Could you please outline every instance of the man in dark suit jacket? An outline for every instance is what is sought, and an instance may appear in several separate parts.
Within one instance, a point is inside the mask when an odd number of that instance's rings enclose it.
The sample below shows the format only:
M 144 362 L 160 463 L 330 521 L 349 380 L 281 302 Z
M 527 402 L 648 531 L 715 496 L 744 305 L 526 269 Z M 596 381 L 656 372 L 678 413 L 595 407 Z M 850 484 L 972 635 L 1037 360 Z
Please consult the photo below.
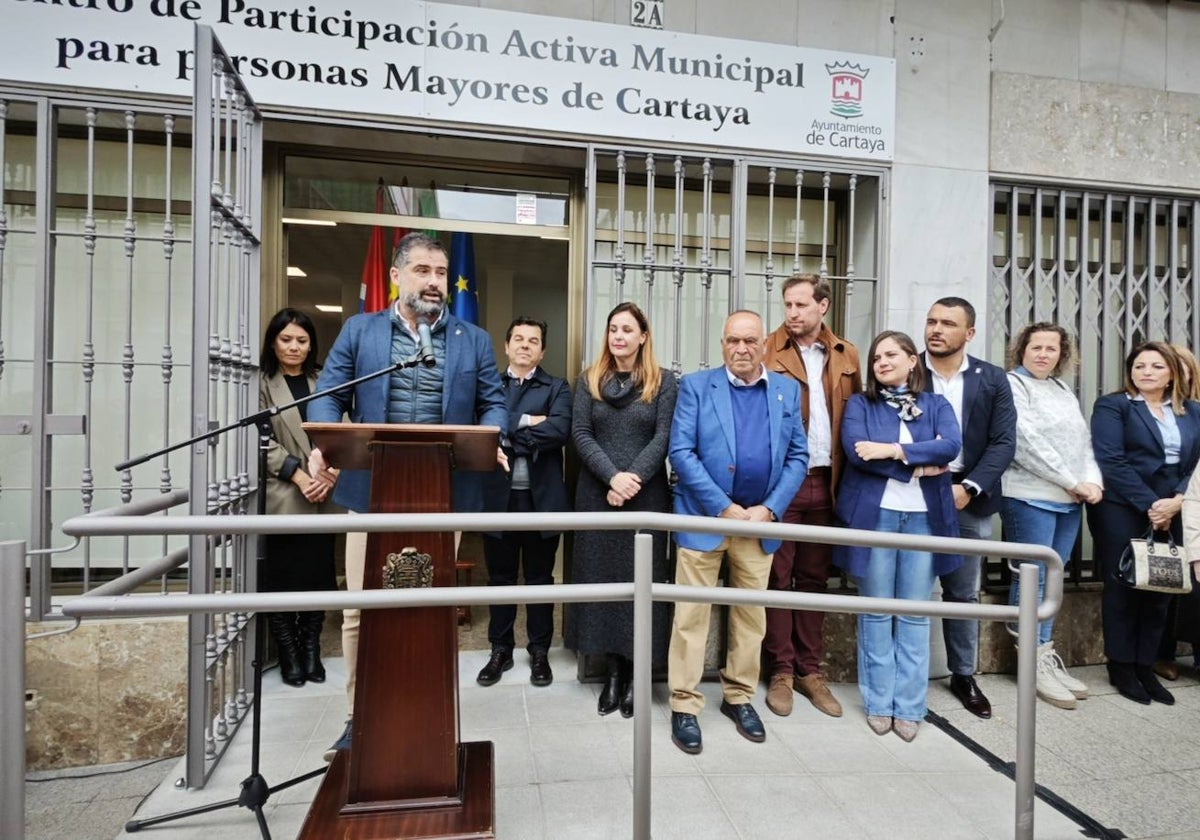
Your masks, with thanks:
M 448 280 L 448 257 L 441 243 L 422 232 L 411 233 L 401 239 L 396 248 L 389 278 L 399 291 L 395 304 L 379 312 L 354 315 L 346 321 L 326 359 L 317 384 L 318 391 L 334 387 L 413 356 L 420 346 L 419 325 L 428 324 L 436 365 L 414 367 L 372 379 L 346 391 L 314 399 L 308 406 L 310 422 L 340 422 L 345 414 L 354 423 L 417 423 L 498 426 L 503 434 L 508 419 L 490 338 L 483 329 L 453 316 L 445 306 Z M 333 499 L 353 512 L 369 510 L 370 470 L 346 470 L 338 476 Z M 347 696 L 353 714 L 358 644 L 359 610 L 345 610 L 342 637 L 347 669 Z M 481 482 L 475 473 L 463 472 L 452 475 L 453 510 L 476 513 L 482 509 Z M 346 542 L 347 589 L 361 589 L 365 570 L 366 533 L 349 533 Z M 327 466 L 320 450 L 314 447 L 309 458 L 310 474 L 317 474 Z M 351 728 L 349 721 L 343 734 L 325 756 L 330 761 L 336 751 L 349 748 Z M 507 464 L 503 451 L 497 452 L 498 463 Z
M 483 510 L 494 512 L 549 512 L 570 510 L 563 474 L 563 447 L 571 434 L 572 396 L 568 382 L 545 372 L 540 366 L 545 353 L 546 323 L 522 316 L 515 319 L 507 330 L 505 344 L 508 367 L 502 378 L 508 409 L 508 435 L 501 441 L 511 466 L 508 472 L 498 468 L 485 478 Z M 483 538 L 489 585 L 516 585 L 522 563 L 526 585 L 552 585 L 559 532 L 487 532 Z M 494 685 L 513 664 L 514 632 L 517 606 L 492 604 L 488 634 L 492 656 L 476 677 L 483 686 Z M 549 685 L 554 677 L 547 656 L 553 634 L 553 603 L 526 605 L 528 649 L 531 659 L 531 682 L 537 686 Z
M 975 309 L 963 298 L 947 297 L 934 302 L 927 316 L 924 335 L 925 342 L 926 390 L 943 394 L 953 407 L 962 431 L 963 449 L 949 466 L 954 484 L 954 501 L 958 512 L 960 536 L 989 540 L 992 535 L 991 519 L 1001 506 L 1001 477 L 1014 456 L 1016 439 L 1016 412 L 1006 375 L 1000 367 L 966 354 L 965 346 L 975 335 Z M 942 620 L 948 664 L 951 672 L 950 690 L 968 711 L 982 718 L 991 717 L 991 705 L 974 680 L 978 645 L 978 620 Z M 981 557 L 968 555 L 958 569 L 941 577 L 942 597 L 946 602 L 978 603 Z

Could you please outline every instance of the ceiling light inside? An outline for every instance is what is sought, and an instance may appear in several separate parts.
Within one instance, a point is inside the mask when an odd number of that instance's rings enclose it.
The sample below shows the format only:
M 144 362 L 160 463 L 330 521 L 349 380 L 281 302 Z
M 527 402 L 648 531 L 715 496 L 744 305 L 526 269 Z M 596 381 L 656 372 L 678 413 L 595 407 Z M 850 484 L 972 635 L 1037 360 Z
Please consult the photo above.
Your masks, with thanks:
M 288 278 L 302 278 L 307 277 L 307 274 L 300 268 L 296 266 L 288 266 L 286 270 Z
M 329 220 L 288 217 L 287 217 L 283 217 L 281 220 L 283 224 L 290 225 L 323 226 L 333 227 L 338 225 L 335 221 Z
M 315 307 L 318 311 L 328 313 L 342 313 L 344 308 L 340 305 L 316 304 Z

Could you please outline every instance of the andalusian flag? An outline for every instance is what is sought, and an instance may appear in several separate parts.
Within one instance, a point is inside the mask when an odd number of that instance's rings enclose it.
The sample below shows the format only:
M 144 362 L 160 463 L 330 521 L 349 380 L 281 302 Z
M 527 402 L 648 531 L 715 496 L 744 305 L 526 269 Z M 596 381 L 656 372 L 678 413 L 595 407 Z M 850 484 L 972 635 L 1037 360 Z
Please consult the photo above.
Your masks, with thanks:
M 461 319 L 473 324 L 478 324 L 478 299 L 472 234 L 455 232 L 452 236 L 450 254 L 450 299 L 451 313 Z

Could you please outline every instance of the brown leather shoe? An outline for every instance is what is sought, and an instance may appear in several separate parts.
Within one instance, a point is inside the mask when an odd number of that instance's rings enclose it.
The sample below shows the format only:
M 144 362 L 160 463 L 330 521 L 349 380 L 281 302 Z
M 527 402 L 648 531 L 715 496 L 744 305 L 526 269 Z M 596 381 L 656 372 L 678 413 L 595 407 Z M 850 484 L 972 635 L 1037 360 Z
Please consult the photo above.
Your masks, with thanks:
M 778 673 L 771 676 L 767 693 L 766 702 L 767 707 L 775 714 L 781 716 L 789 716 L 793 709 L 793 690 L 792 686 L 793 678 L 790 673 Z
M 1173 661 L 1157 661 L 1153 667 L 1153 672 L 1160 677 L 1169 681 L 1174 681 L 1178 679 L 1179 675 L 1179 668 L 1177 663 Z
M 798 675 L 794 677 L 793 683 L 795 690 L 807 698 L 818 711 L 833 717 L 841 717 L 843 713 L 842 706 L 830 691 L 823 676 L 819 671 L 805 676 Z

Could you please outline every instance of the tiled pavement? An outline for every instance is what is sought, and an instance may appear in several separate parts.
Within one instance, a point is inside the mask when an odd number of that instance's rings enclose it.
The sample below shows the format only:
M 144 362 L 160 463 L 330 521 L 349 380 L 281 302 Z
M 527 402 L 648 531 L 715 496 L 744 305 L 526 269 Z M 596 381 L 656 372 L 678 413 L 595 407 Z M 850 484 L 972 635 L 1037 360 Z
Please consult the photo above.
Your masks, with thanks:
M 708 682 L 701 687 L 710 703 L 701 719 L 706 744 L 701 756 L 686 756 L 671 745 L 665 685 L 653 687 L 653 832 L 656 840 L 784 837 L 978 840 L 1013 837 L 1014 784 L 948 734 L 926 723 L 912 745 L 867 729 L 855 685 L 833 686 L 847 710 L 842 719 L 824 717 L 797 696 L 796 711 L 788 718 L 775 717 L 757 697 L 769 734 L 764 745 L 746 742 L 717 710 L 719 686 Z M 601 718 L 595 714 L 596 686 L 576 683 L 574 655 L 557 648 L 551 653 L 557 679 L 550 688 L 531 687 L 524 655 L 498 685 L 484 689 L 473 681 L 487 654 L 478 650 L 460 654 L 463 739 L 496 743 L 497 837 L 520 840 L 629 837 L 631 822 L 632 724 L 616 715 Z M 1038 704 L 1038 781 L 1110 829 L 1114 838 L 1200 838 L 1200 684 L 1186 677 L 1174 685 L 1178 705 L 1141 707 L 1114 695 L 1103 679 L 1103 668 L 1072 669 L 1093 687 L 1093 696 L 1072 713 Z M 236 796 L 249 767 L 249 726 L 245 726 L 205 791 L 182 791 L 173 787 L 181 766 L 170 762 L 109 776 L 31 783 L 29 789 L 29 840 L 136 838 L 250 840 L 261 837 L 252 814 L 238 807 L 128 834 L 118 833 L 142 795 L 158 784 L 137 812 L 140 818 Z M 343 662 L 329 659 L 330 680 L 324 686 L 285 687 L 274 671 L 265 675 L 262 774 L 274 785 L 321 765 L 321 752 L 339 735 L 344 721 Z M 1015 742 L 1015 683 L 1010 676 L 980 678 L 996 709 L 992 721 L 979 721 L 961 709 L 940 682 L 930 687 L 930 709 L 1002 759 L 1012 760 Z M 265 810 L 274 839 L 295 837 L 318 783 L 312 780 L 272 796 Z M 1034 814 L 1037 838 L 1081 838 L 1080 826 L 1039 800 Z

